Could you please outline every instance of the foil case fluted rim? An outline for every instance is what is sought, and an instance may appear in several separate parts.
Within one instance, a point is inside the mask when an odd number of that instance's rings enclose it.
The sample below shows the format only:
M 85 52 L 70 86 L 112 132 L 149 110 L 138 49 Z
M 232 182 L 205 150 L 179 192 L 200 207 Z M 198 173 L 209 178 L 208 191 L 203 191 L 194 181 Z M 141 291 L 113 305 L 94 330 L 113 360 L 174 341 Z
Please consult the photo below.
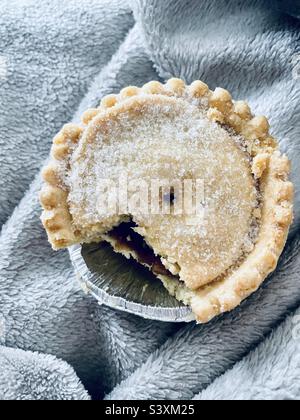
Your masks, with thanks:
M 101 277 L 101 273 L 93 273 L 89 268 L 85 260 L 82 255 L 82 245 L 77 245 L 69 247 L 70 258 L 79 282 L 84 291 L 92 295 L 97 300 L 100 305 L 105 305 L 114 309 L 140 316 L 146 319 L 155 320 L 166 322 L 190 322 L 196 320 L 190 308 L 185 306 L 179 307 L 165 307 L 146 305 L 132 301 L 128 297 L 128 299 L 109 293 L 102 288 L 96 285 L 97 280 Z

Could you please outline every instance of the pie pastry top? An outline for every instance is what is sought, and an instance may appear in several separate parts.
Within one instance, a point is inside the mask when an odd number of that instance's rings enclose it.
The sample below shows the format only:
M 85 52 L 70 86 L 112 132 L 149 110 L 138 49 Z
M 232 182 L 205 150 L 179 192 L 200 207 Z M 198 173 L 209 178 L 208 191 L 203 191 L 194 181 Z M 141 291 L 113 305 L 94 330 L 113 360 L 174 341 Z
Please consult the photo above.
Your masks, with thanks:
M 234 102 L 227 91 L 219 88 L 212 92 L 204 83 L 197 81 L 188 86 L 178 79 L 172 79 L 165 85 L 155 82 L 148 83 L 143 88 L 129 87 L 122 90 L 119 95 L 110 95 L 103 99 L 99 108 L 88 110 L 83 116 L 81 125 L 67 124 L 54 139 L 51 162 L 43 169 L 44 185 L 40 198 L 44 209 L 42 220 L 54 249 L 64 248 L 74 244 L 105 241 L 110 242 L 116 251 L 137 259 L 152 270 L 162 281 L 171 294 L 192 308 L 199 322 L 206 322 L 221 313 L 232 309 L 259 287 L 262 282 L 275 268 L 286 241 L 289 227 L 292 222 L 293 185 L 288 180 L 289 162 L 286 156 L 281 155 L 275 140 L 269 133 L 269 124 L 265 117 L 254 117 L 246 102 Z M 126 175 L 127 181 L 136 180 L 150 184 L 152 180 L 203 180 L 204 191 L 201 214 L 176 214 L 176 205 L 169 215 L 144 212 L 138 206 L 121 212 L 100 211 L 99 189 L 104 180 L 120 181 L 120 176 Z M 125 228 L 125 237 L 117 226 L 126 224 L 132 234 L 143 238 L 145 245 L 153 254 L 151 258 L 142 256 Z M 179 192 L 174 197 L 179 200 Z

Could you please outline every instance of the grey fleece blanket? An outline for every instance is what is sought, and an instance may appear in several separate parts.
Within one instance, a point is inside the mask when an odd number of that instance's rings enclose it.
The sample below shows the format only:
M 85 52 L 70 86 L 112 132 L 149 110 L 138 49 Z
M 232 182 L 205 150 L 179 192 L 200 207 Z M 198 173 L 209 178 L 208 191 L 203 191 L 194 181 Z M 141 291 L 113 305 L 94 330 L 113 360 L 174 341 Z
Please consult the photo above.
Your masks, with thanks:
M 0 398 L 5 399 L 210 399 L 300 399 L 300 394 L 300 267 L 300 129 L 299 125 L 300 89 L 299 21 L 271 7 L 275 3 L 262 0 L 81 0 L 0 0 L 0 223 L 2 227 L 0 238 L 0 363 Z M 76 281 L 67 252 L 54 253 L 48 244 L 39 220 L 40 211 L 37 195 L 40 185 L 39 169 L 48 154 L 52 137 L 63 124 L 78 117 L 85 108 L 97 105 L 102 96 L 130 84 L 140 85 L 152 79 L 163 80 L 172 76 L 182 77 L 188 82 L 201 78 L 212 87 L 226 86 L 238 100 L 247 98 L 257 114 L 265 114 L 270 118 L 274 133 L 293 162 L 293 177 L 296 187 L 295 220 L 288 245 L 277 271 L 257 293 L 236 310 L 204 326 L 171 324 L 149 321 L 100 306 L 90 297 L 83 294 Z

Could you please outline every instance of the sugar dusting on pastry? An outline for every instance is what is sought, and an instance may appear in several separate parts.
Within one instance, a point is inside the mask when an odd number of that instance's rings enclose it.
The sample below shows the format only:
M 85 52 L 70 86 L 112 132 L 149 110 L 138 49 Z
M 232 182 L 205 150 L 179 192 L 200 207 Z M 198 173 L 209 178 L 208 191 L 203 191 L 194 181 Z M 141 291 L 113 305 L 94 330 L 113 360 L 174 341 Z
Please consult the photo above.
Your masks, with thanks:
M 202 179 L 205 187 L 204 217 L 198 219 L 197 225 L 188 225 L 186 215 L 165 215 L 133 213 L 132 218 L 145 232 L 145 239 L 157 255 L 175 260 L 181 268 L 180 277 L 192 288 L 196 288 L 211 281 L 219 276 L 237 261 L 251 248 L 252 238 L 251 228 L 254 209 L 257 205 L 257 192 L 251 172 L 250 160 L 244 150 L 240 137 L 234 135 L 206 118 L 205 110 L 181 100 L 170 98 L 151 99 L 146 95 L 132 99 L 132 106 L 127 106 L 124 113 L 116 108 L 112 110 L 108 119 L 107 114 L 99 115 L 94 131 L 83 136 L 82 142 L 72 159 L 70 172 L 66 180 L 69 190 L 69 202 L 73 218 L 82 228 L 101 223 L 109 231 L 117 222 L 118 218 L 105 215 L 99 215 L 97 201 L 97 183 L 107 179 L 118 181 L 121 174 L 126 173 L 129 179 L 142 180 L 151 185 L 151 180 L 156 179 L 182 180 L 187 179 Z M 89 138 L 97 131 L 93 141 Z M 86 167 L 88 161 L 89 171 Z

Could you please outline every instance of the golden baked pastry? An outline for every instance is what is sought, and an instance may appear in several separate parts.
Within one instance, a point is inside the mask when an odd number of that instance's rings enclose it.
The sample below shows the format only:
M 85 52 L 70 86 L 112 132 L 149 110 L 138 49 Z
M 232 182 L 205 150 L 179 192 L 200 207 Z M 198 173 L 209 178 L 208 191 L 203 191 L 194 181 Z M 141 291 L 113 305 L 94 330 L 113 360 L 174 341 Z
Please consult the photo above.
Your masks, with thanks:
M 43 170 L 44 185 L 39 198 L 44 209 L 42 220 L 54 249 L 65 248 L 75 244 L 106 241 L 118 252 L 135 259 L 148 268 L 161 280 L 170 293 L 185 304 L 191 306 L 198 322 L 207 322 L 217 315 L 233 309 L 258 288 L 263 281 L 275 268 L 284 247 L 292 220 L 293 185 L 288 179 L 290 165 L 287 157 L 280 154 L 276 140 L 269 134 L 269 125 L 266 117 L 254 117 L 246 102 L 234 101 L 226 90 L 218 88 L 213 92 L 200 80 L 188 86 L 180 79 L 171 79 L 165 85 L 152 81 L 141 88 L 127 87 L 118 94 L 105 97 L 98 108 L 89 110 L 83 115 L 81 125 L 67 124 L 54 139 L 50 163 Z M 136 185 L 135 193 L 131 191 L 131 206 L 120 185 L 126 178 L 126 185 Z M 108 207 L 103 198 L 106 192 L 108 202 L 117 192 L 124 195 Z M 152 203 L 156 184 L 156 208 Z M 136 191 L 143 188 L 145 200 Z M 189 206 L 183 206 L 190 197 Z M 197 194 L 202 190 L 201 201 Z

